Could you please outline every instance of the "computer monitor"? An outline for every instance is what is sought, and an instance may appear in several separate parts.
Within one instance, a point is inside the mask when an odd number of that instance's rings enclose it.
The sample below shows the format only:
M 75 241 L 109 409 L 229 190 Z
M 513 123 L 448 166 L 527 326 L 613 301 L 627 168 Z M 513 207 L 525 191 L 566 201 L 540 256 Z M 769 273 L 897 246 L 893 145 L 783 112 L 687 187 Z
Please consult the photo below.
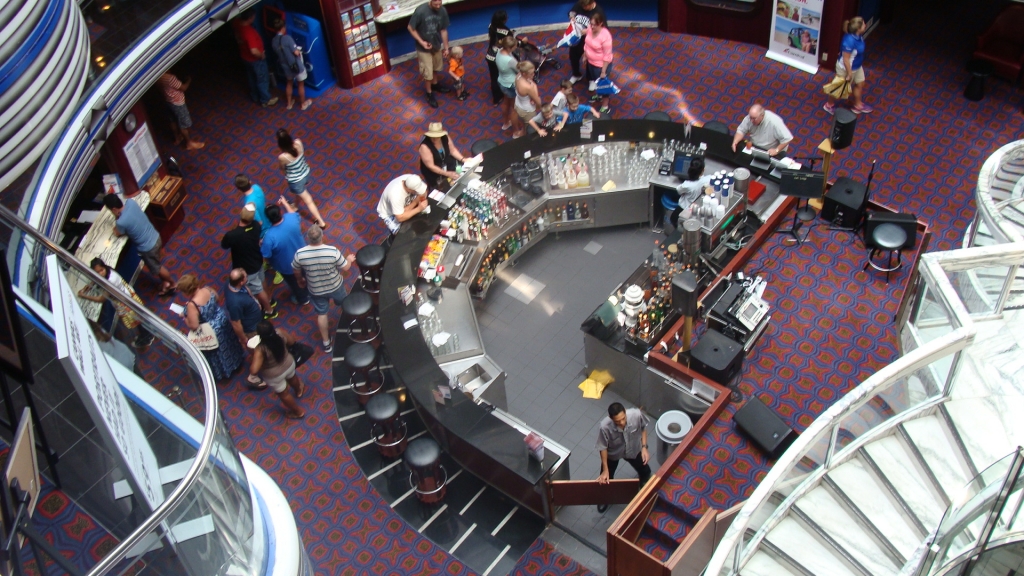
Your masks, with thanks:
M 687 180 L 689 177 L 689 173 L 690 165 L 695 157 L 692 155 L 683 153 L 678 151 L 675 153 L 672 170 L 672 174 L 682 180 Z
M 779 188 L 779 193 L 783 195 L 807 199 L 820 198 L 823 194 L 825 179 L 824 173 L 785 169 L 782 169 L 781 174 Z

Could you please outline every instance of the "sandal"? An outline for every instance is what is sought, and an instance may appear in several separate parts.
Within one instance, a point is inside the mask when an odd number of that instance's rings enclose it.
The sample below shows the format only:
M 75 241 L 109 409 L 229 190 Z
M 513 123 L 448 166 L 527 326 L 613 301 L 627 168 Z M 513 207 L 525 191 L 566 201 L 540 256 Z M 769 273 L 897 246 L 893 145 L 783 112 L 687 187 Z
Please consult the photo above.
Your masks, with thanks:
M 311 99 L 306 99 L 301 105 L 301 110 L 307 110 L 312 104 L 313 103 Z
M 303 382 L 298 391 L 296 394 L 297 399 L 298 398 L 302 398 L 304 396 L 305 390 L 305 386 Z
M 254 391 L 260 391 L 264 390 L 268 388 L 268 384 L 264 381 L 261 380 L 259 384 L 248 382 L 246 384 L 248 388 Z
M 287 413 L 286 411 L 285 417 L 289 419 L 299 420 L 304 418 L 305 414 L 304 412 L 301 412 L 297 414 L 293 413 Z
M 172 285 L 158 292 L 158 297 L 167 297 L 172 295 L 177 289 Z

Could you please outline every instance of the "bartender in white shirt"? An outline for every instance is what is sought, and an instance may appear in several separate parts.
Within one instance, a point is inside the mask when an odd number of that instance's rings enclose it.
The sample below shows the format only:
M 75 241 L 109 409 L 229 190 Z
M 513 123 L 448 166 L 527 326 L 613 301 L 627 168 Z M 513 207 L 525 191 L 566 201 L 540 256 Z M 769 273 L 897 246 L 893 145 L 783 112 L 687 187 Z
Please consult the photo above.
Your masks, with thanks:
M 781 158 L 793 139 L 793 135 L 779 115 L 767 110 L 758 102 L 750 107 L 747 115 L 742 120 L 737 130 L 732 143 L 732 150 L 736 152 L 738 144 L 742 141 L 748 140 L 756 147 L 767 151 L 770 156 Z

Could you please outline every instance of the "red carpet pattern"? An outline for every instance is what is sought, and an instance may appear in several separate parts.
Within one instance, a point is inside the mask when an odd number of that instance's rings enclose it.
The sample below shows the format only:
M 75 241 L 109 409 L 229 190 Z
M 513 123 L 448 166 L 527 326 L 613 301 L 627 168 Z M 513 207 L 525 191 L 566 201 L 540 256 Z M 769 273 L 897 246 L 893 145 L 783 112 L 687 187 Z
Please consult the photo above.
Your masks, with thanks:
M 234 64 L 235 47 L 226 27 L 178 64 L 182 72 L 195 78 L 187 99 L 195 123 L 193 135 L 208 144 L 200 153 L 164 148 L 180 160 L 190 191 L 185 224 L 166 246 L 167 265 L 176 276 L 191 271 L 213 285 L 222 286 L 230 264 L 216 241 L 234 224 L 240 201 L 232 186 L 233 175 L 243 171 L 267 190 L 270 201 L 285 190 L 283 177 L 275 168 L 274 129 L 285 126 L 305 142 L 313 175 L 309 187 L 328 223 L 327 242 L 350 252 L 385 235 L 374 213 L 379 193 L 389 179 L 418 169 L 414 150 L 428 122 L 440 119 L 463 151 L 480 137 L 505 141 L 498 109 L 489 105 L 482 45 L 467 46 L 467 82 L 474 95 L 464 104 L 442 95 L 439 111 L 427 107 L 413 62 L 404 63 L 384 78 L 349 92 L 333 87 L 308 110 L 262 109 L 248 102 L 240 65 Z M 868 38 L 868 101 L 877 111 L 860 119 L 854 144 L 837 155 L 833 175 L 865 176 L 870 159 L 880 160 L 872 194 L 877 201 L 916 213 L 937 228 L 933 249 L 948 249 L 958 242 L 971 215 L 973 180 L 984 158 L 1002 144 L 1021 136 L 1013 89 L 992 79 L 984 102 L 970 103 L 958 96 L 967 75 L 961 70 L 974 30 L 930 4 L 924 17 L 902 18 Z M 310 393 L 301 401 L 308 414 L 302 422 L 288 421 L 272 394 L 248 392 L 238 379 L 221 387 L 221 409 L 240 450 L 266 469 L 286 492 L 317 574 L 377 573 L 460 574 L 470 571 L 401 522 L 371 488 L 352 457 L 335 417 L 328 356 L 318 353 L 301 372 Z M 799 430 L 845 391 L 892 358 L 895 352 L 890 323 L 899 277 L 887 289 L 880 278 L 859 273 L 860 251 L 838 248 L 815 229 L 813 243 L 797 250 L 770 245 L 750 269 L 764 268 L 773 284 L 770 298 L 778 311 L 801 310 L 801 314 L 778 324 L 747 363 L 751 370 L 740 386 L 746 396 L 757 392 Z M 624 90 L 612 103 L 614 117 L 639 117 L 650 110 L 665 110 L 678 120 L 685 106 L 700 120 L 722 120 L 734 127 L 752 101 L 759 100 L 783 116 L 797 137 L 791 154 L 808 157 L 827 134 L 831 119 L 821 108 L 820 86 L 829 78 L 824 71 L 813 77 L 764 58 L 763 48 L 642 29 L 613 29 L 618 57 L 613 76 Z M 673 477 L 679 488 L 670 498 L 688 511 L 729 506 L 747 495 L 769 465 L 732 431 L 729 413 L 725 413 Z M 288 305 L 285 288 L 278 287 L 282 316 L 277 322 L 312 344 L 317 340 L 312 310 Z M 561 573 L 564 559 L 542 542 L 519 563 L 522 573 Z M 174 382 L 175 365 L 152 361 L 164 385 Z M 801 291 L 814 297 L 813 308 L 786 297 Z M 559 78 L 541 80 L 542 96 L 549 99 Z M 553 42 L 555 34 L 536 34 L 538 43 Z M 154 299 L 153 306 L 165 314 L 166 302 Z M 939 33 L 956 25 L 965 29 L 957 34 Z M 143 292 L 152 297 L 153 286 L 142 283 Z

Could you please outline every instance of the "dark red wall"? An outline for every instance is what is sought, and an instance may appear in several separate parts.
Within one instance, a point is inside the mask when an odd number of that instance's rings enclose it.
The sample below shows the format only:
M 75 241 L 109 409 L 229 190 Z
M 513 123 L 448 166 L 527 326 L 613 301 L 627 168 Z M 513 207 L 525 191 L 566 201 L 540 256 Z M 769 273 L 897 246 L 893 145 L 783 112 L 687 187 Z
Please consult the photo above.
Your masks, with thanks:
M 662 31 L 673 33 L 685 33 L 760 45 L 767 47 L 770 34 L 774 2 L 770 0 L 759 0 L 751 12 L 742 12 L 694 5 L 690 0 L 659 0 L 659 26 Z M 821 54 L 827 55 L 827 60 L 818 59 L 821 66 L 832 70 L 841 37 L 841 24 L 843 20 L 856 14 L 858 0 L 825 0 L 819 45 Z

